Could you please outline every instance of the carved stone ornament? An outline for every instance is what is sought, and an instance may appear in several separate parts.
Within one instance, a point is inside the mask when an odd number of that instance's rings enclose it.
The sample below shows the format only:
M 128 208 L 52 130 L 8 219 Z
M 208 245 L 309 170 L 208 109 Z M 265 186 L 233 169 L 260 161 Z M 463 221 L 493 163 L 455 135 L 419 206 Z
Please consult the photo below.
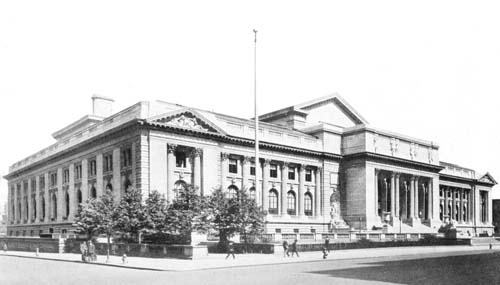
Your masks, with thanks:
M 251 157 L 247 156 L 244 156 L 242 162 L 243 165 L 247 164 L 251 162 Z
M 264 159 L 263 167 L 264 166 L 265 167 L 270 165 L 271 160 L 269 159 Z
M 201 125 L 196 118 L 188 116 L 184 114 L 180 115 L 167 122 L 166 123 L 170 125 L 178 126 L 179 127 L 192 129 L 199 130 L 209 131 L 211 130 L 206 127 Z
M 167 152 L 170 153 L 174 153 L 176 151 L 177 147 L 177 145 L 175 144 L 168 144 L 167 147 Z
M 428 150 L 428 160 L 430 164 L 432 164 L 434 160 L 433 157 L 433 152 L 431 147 L 429 147 Z
M 390 142 L 391 154 L 394 155 L 395 155 L 396 152 L 397 154 L 399 142 L 399 139 L 393 138 L 392 137 Z
M 229 158 L 229 154 L 227 153 L 221 153 L 221 157 L 223 161 L 230 159 Z
M 415 159 L 417 157 L 418 149 L 418 144 L 412 143 L 411 142 L 410 149 L 410 155 L 411 159 Z
M 374 134 L 373 137 L 374 152 L 377 152 L 378 145 L 377 143 L 379 134 L 378 136 L 378 134 Z
M 194 148 L 192 151 L 192 156 L 195 157 L 200 157 L 202 154 L 203 150 L 200 148 Z

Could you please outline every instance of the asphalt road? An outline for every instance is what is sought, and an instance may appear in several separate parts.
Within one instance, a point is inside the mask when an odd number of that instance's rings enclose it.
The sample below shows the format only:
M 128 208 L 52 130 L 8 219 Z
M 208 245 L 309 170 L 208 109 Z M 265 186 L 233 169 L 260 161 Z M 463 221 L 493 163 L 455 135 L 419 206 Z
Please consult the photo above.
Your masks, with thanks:
M 427 254 L 426 255 L 343 260 L 333 260 L 275 265 L 241 267 L 183 272 L 164 272 L 130 269 L 69 262 L 45 260 L 7 256 L 0 256 L 0 284 L 186 284 L 235 284 L 239 285 L 250 284 L 377 284 L 389 283 L 410 284 L 500 284 L 500 252 L 491 252 L 485 251 L 471 253 Z

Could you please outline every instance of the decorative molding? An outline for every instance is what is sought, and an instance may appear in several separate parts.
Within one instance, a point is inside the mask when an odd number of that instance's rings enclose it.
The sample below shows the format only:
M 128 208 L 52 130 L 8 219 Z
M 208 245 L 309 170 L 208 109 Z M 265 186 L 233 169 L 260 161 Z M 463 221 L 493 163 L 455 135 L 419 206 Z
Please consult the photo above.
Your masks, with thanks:
M 177 149 L 177 145 L 175 144 L 167 144 L 167 153 L 175 153 L 176 149 Z
M 398 151 L 399 143 L 399 139 L 395 138 L 391 138 L 390 142 L 391 154 L 392 155 L 394 156 Z
M 263 166 L 264 167 L 266 167 L 270 165 L 271 160 L 269 159 L 264 159 Z
M 244 165 L 251 163 L 252 159 L 252 158 L 248 156 L 244 156 L 242 162 L 243 166 Z
M 434 160 L 433 153 L 433 151 L 431 147 L 429 147 L 428 150 L 428 160 L 430 164 L 432 164 Z
M 229 154 L 227 153 L 222 152 L 221 155 L 222 161 L 225 161 L 229 159 Z
M 376 133 L 374 133 L 373 138 L 374 152 L 377 152 L 378 144 L 377 145 L 378 140 L 378 136 L 380 136 Z
M 203 149 L 201 148 L 194 148 L 191 153 L 193 157 L 200 157 L 202 155 L 203 151 Z
M 418 144 L 416 144 L 412 142 L 410 145 L 409 153 L 412 160 L 416 158 L 418 153 Z

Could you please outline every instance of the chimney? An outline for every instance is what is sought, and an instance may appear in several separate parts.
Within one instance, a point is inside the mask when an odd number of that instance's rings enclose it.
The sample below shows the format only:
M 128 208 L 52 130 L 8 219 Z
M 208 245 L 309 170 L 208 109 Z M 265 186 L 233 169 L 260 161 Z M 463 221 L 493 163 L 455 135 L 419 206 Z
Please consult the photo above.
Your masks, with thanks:
M 106 117 L 110 116 L 112 113 L 112 105 L 114 101 L 112 98 L 110 98 L 98 95 L 93 95 L 92 98 L 92 108 L 93 112 L 92 115 L 105 118 Z

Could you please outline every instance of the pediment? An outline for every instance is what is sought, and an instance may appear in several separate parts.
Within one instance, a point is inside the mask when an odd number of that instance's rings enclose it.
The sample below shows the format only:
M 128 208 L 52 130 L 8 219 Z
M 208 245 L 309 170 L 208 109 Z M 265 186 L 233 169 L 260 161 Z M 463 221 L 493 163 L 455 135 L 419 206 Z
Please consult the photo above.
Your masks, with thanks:
M 482 177 L 477 180 L 484 183 L 494 184 L 497 184 L 496 180 L 490 175 L 492 174 L 487 173 L 482 176 Z
M 214 133 L 221 134 L 225 134 L 223 130 L 207 119 L 199 113 L 194 110 L 186 108 L 184 109 L 157 116 L 149 119 L 148 122 L 155 124 L 160 124 L 164 126 L 189 130 L 196 131 Z

